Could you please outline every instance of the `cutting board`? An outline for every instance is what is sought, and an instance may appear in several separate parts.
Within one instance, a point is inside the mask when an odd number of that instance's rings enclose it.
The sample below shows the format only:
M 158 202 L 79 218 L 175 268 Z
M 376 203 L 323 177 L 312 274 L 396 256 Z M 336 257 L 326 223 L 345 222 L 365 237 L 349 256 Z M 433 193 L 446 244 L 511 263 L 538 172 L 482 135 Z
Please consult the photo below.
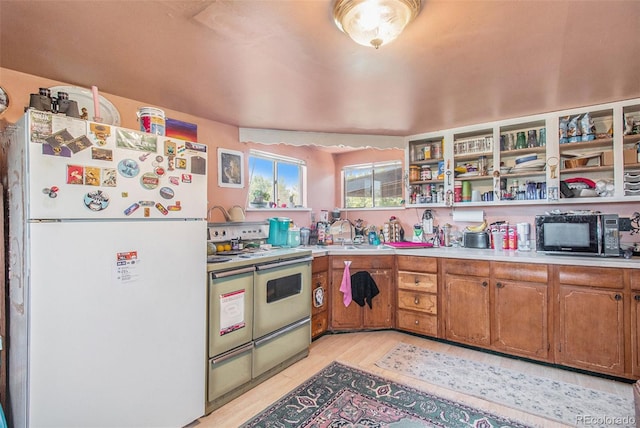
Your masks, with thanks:
M 400 242 L 392 242 L 386 243 L 384 244 L 392 247 L 401 249 L 406 248 L 420 248 L 433 247 L 433 243 L 427 243 L 415 242 L 404 241 Z

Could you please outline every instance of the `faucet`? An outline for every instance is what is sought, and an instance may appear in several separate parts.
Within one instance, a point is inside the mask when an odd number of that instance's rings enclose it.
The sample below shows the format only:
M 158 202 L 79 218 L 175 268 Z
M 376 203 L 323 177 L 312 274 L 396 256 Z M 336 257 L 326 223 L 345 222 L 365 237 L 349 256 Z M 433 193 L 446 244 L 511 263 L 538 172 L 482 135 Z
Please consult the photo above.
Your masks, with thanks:
M 352 243 L 353 243 L 353 234 L 354 226 L 352 222 L 348 219 L 343 219 L 345 220 L 340 220 L 340 228 L 339 230 L 340 234 L 340 238 L 337 239 L 342 241 L 342 245 L 346 245 Z M 345 231 L 344 229 L 345 223 L 349 225 L 349 239 L 344 238 Z

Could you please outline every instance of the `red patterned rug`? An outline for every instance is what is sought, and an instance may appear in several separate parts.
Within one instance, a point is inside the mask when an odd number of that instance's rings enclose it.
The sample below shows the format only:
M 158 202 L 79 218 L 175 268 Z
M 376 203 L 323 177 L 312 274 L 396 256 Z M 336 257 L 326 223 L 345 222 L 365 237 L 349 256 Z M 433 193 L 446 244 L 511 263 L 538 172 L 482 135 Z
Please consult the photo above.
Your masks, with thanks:
M 273 404 L 251 420 L 242 425 L 242 427 L 276 427 L 281 428 L 304 427 L 400 427 L 404 428 L 423 427 L 476 427 L 481 428 L 502 427 L 526 427 L 523 424 L 462 405 L 339 363 L 333 362 L 293 391 Z

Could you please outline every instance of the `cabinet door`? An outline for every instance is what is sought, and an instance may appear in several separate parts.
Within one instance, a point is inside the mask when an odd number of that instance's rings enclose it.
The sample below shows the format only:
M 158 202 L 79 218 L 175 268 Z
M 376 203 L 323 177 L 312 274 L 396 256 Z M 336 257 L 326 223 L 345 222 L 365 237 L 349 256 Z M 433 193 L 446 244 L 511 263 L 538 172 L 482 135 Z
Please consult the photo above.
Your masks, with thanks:
M 445 278 L 445 294 L 444 298 L 445 310 L 445 337 L 449 340 L 483 346 L 488 346 L 490 342 L 489 292 L 489 279 L 484 277 L 462 276 L 447 274 Z
M 325 271 L 313 273 L 312 278 L 312 338 L 314 338 L 325 332 L 327 328 L 328 312 L 328 291 L 327 282 L 328 273 Z
M 372 309 L 366 304 L 361 308 L 363 312 L 363 328 L 370 329 L 389 328 L 393 327 L 392 310 L 391 302 L 392 300 L 392 270 L 383 269 L 377 270 L 369 271 L 379 290 L 379 294 L 372 299 Z
M 640 271 L 632 270 L 630 274 L 631 294 L 632 298 L 631 305 L 631 336 L 632 358 L 632 374 L 637 377 L 640 377 Z
M 492 322 L 493 334 L 493 347 L 504 352 L 539 359 L 547 359 L 549 354 L 548 323 L 548 288 L 546 284 L 519 282 L 497 279 L 493 288 L 493 318 Z
M 566 285 L 561 284 L 559 290 L 559 338 L 557 358 L 559 363 L 594 371 L 619 375 L 624 372 L 624 297 L 622 292 L 617 290 L 608 290 Z
M 358 329 L 362 327 L 362 308 L 353 301 L 346 308 L 343 302 L 343 294 L 340 290 L 343 274 L 341 270 L 334 270 L 332 272 L 331 291 L 329 295 L 331 306 L 330 324 L 332 329 L 336 330 L 353 329 Z

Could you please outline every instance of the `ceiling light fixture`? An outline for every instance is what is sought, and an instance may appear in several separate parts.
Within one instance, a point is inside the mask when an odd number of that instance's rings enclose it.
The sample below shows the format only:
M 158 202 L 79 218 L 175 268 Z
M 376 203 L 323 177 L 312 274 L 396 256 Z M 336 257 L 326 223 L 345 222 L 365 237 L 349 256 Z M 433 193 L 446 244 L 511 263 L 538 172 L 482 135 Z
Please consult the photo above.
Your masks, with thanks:
M 421 0 L 336 0 L 333 11 L 334 18 L 337 26 L 357 43 L 366 46 L 372 46 L 377 48 L 394 40 L 419 13 L 421 5 Z

